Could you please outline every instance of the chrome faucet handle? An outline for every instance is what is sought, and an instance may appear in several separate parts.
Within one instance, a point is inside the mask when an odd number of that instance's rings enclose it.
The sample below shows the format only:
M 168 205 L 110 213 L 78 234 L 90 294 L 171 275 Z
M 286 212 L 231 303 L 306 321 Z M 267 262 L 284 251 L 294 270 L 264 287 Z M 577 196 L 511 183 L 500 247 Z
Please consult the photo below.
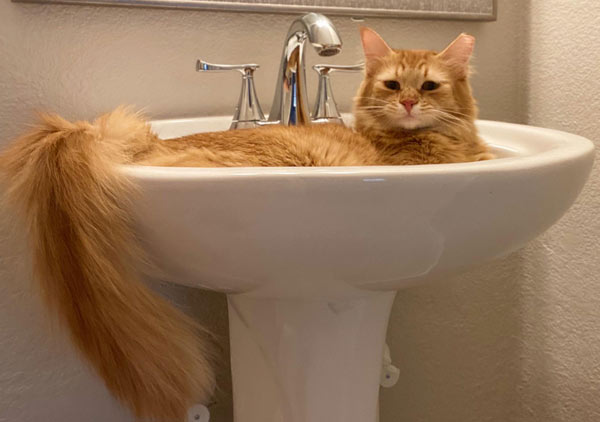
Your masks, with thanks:
M 319 64 L 312 66 L 319 76 L 319 81 L 316 102 L 312 114 L 312 119 L 314 123 L 325 123 L 330 122 L 344 124 L 333 95 L 333 91 L 331 87 L 330 74 L 337 71 L 344 72 L 358 72 L 364 70 L 364 63 L 352 65 L 341 65 Z
M 364 63 L 363 62 L 352 65 L 345 65 L 323 64 L 318 64 L 313 66 L 313 68 L 316 72 L 320 74 L 325 73 L 333 73 L 334 71 L 357 72 L 364 70 Z
M 220 71 L 237 70 L 244 74 L 248 71 L 254 71 L 260 67 L 258 64 L 247 64 L 233 65 L 215 64 L 209 63 L 203 60 L 198 59 L 196 63 L 196 69 L 198 72 L 209 71 Z
M 265 117 L 260 105 L 258 97 L 256 93 L 253 75 L 255 70 L 259 68 L 259 64 L 248 64 L 232 65 L 214 64 L 206 62 L 202 60 L 197 60 L 196 65 L 196 71 L 201 72 L 224 71 L 236 70 L 242 73 L 242 85 L 240 94 L 230 129 L 252 128 L 260 126 L 260 122 L 265 122 Z

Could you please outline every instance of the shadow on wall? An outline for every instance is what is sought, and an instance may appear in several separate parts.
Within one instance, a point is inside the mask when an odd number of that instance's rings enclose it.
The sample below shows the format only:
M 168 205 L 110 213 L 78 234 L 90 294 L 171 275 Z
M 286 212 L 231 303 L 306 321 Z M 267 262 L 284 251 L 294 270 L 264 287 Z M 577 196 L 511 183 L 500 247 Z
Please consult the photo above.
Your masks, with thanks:
M 215 394 L 214 401 L 209 407 L 211 422 L 229 422 L 233 421 L 232 385 L 230 361 L 229 330 L 227 303 L 225 294 L 162 282 L 147 280 L 150 286 L 177 305 L 215 336 L 218 348 L 216 352 L 217 362 L 217 390 Z
M 517 386 L 520 379 L 521 332 L 520 283 L 522 276 L 522 260 L 519 254 L 514 255 L 486 265 L 461 276 L 427 284 L 398 292 L 388 331 L 388 338 L 394 363 L 401 371 L 400 380 L 394 388 L 381 391 L 381 422 L 391 422 L 401 420 L 411 421 L 478 422 L 483 420 L 498 421 L 514 421 L 518 402 Z
M 561 420 L 553 419 L 548 407 L 550 396 L 543 400 L 532 400 L 533 396 L 544 390 L 552 392 L 553 388 L 539 388 L 544 384 L 551 380 L 552 366 L 549 362 L 549 350 L 552 346 L 548 341 L 547 334 L 550 330 L 546 306 L 540 306 L 538 299 L 544 300 L 547 290 L 552 282 L 551 271 L 551 252 L 545 243 L 548 236 L 544 235 L 516 254 L 520 264 L 517 281 L 520 287 L 519 302 L 519 318 L 521 323 L 520 348 L 519 358 L 521 365 L 519 384 L 515 386 L 519 394 L 519 414 L 521 420 Z M 529 403 L 538 402 L 534 410 Z M 551 416 L 546 419 L 543 415 Z M 533 300 L 530 292 L 533 292 Z

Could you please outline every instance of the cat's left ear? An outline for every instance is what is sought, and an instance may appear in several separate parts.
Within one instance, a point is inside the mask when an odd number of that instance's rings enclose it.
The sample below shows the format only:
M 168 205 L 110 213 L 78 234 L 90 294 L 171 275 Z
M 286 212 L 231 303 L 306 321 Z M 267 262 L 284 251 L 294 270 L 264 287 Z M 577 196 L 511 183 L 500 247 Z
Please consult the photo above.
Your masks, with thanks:
M 361 40 L 365 57 L 367 73 L 368 73 L 373 69 L 373 65 L 381 58 L 387 55 L 393 51 L 381 37 L 376 32 L 369 28 L 365 27 L 360 27 L 360 32 Z
M 467 77 L 469 73 L 469 62 L 474 48 L 475 38 L 462 32 L 447 48 L 437 55 L 452 67 L 456 72 L 458 77 L 462 79 Z

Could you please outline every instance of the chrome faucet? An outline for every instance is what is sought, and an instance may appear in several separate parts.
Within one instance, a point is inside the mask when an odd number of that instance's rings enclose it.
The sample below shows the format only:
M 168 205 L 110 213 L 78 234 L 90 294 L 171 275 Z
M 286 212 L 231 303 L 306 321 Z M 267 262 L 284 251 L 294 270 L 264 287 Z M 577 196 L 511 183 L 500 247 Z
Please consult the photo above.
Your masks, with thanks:
M 277 77 L 275 93 L 268 121 L 277 122 L 283 125 L 293 125 L 310 124 L 310 115 L 308 107 L 305 68 L 305 52 L 304 47 L 307 39 L 320 56 L 330 56 L 340 53 L 342 46 L 342 41 L 332 22 L 325 16 L 314 13 L 309 13 L 293 21 L 285 38 L 281 62 Z
M 242 88 L 230 129 L 248 128 L 271 124 L 294 125 L 307 125 L 312 123 L 308 105 L 305 69 L 305 45 L 307 40 L 320 56 L 332 56 L 341 52 L 342 42 L 338 33 L 332 22 L 325 16 L 315 13 L 308 13 L 292 22 L 285 39 L 280 67 L 277 76 L 275 94 L 268 120 L 266 122 L 255 91 L 253 76 L 254 72 L 259 66 L 254 64 L 225 65 L 208 63 L 197 59 L 196 70 L 200 72 L 236 70 L 242 73 Z M 319 91 L 313 117 L 313 122 L 342 122 L 327 78 L 332 69 L 350 71 L 360 69 L 354 66 L 317 65 L 320 76 Z

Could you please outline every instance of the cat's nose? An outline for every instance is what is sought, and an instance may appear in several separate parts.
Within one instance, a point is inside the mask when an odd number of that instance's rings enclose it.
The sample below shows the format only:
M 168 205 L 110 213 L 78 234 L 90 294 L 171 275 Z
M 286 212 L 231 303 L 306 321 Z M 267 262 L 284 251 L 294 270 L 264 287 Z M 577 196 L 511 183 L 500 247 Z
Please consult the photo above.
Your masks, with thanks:
M 405 100 L 401 101 L 401 104 L 403 104 L 408 114 L 409 112 L 409 115 L 413 107 L 417 102 L 417 101 L 410 99 Z

